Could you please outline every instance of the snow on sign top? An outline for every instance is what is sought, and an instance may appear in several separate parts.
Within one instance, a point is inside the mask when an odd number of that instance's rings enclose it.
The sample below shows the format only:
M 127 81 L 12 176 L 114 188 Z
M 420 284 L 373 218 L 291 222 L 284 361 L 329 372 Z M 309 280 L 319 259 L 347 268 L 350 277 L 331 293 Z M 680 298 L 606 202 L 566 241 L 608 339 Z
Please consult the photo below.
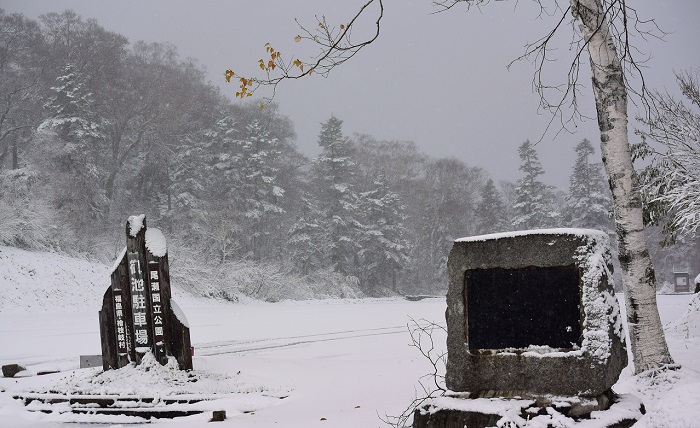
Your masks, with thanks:
M 145 218 L 145 214 L 142 214 L 138 216 L 131 216 L 127 219 L 129 226 L 129 233 L 131 237 L 136 237 L 139 232 L 143 227 L 144 220 Z
M 560 235 L 564 234 L 569 235 L 573 235 L 585 237 L 602 237 L 607 239 L 607 235 L 601 231 L 593 229 L 571 228 L 554 228 L 550 229 L 540 229 L 516 231 L 497 233 L 482 235 L 466 237 L 455 240 L 455 242 L 469 242 L 493 240 L 529 235 Z
M 167 249 L 166 240 L 164 236 L 160 230 L 156 228 L 148 228 L 145 233 L 145 247 L 149 250 L 151 254 L 157 257 L 164 257 L 167 253 Z
M 119 266 L 126 255 L 127 249 L 125 246 L 115 260 L 110 271 L 110 274 L 116 271 Z
M 181 322 L 184 327 L 190 328 L 189 322 L 184 313 L 177 304 L 174 299 L 170 298 L 170 303 L 173 315 Z

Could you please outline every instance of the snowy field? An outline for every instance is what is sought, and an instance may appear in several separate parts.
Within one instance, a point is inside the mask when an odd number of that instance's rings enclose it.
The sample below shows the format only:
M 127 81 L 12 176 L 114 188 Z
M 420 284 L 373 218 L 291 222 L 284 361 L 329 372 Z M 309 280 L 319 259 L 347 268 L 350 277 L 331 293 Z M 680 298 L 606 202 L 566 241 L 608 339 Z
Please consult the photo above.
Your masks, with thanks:
M 412 319 L 424 319 L 444 325 L 445 300 L 441 298 L 412 302 L 400 299 L 340 300 L 300 302 L 228 304 L 175 294 L 191 325 L 192 342 L 196 349 L 194 371 L 227 381 L 237 393 L 215 403 L 215 408 L 226 409 L 228 418 L 221 426 L 250 427 L 386 427 L 379 417 L 400 414 L 414 397 L 418 378 L 430 371 L 431 366 L 410 343 L 407 326 Z M 61 370 L 55 374 L 0 380 L 0 427 L 57 427 L 68 421 L 79 421 L 63 415 L 29 412 L 10 396 L 16 392 L 46 390 L 95 375 L 100 369 L 78 369 L 78 355 L 99 354 L 100 348 L 97 313 L 100 297 L 89 297 L 87 293 L 103 292 L 108 282 L 99 278 L 109 269 L 53 255 L 38 260 L 36 255 L 0 246 L 0 364 L 18 363 L 26 366 L 30 373 L 46 370 Z M 668 338 L 672 353 L 682 370 L 640 381 L 630 377 L 629 368 L 614 389 L 619 392 L 639 394 L 653 417 L 644 427 L 696 427 L 700 416 L 700 343 L 697 319 L 683 315 L 694 295 L 659 295 L 662 322 L 677 322 L 668 328 Z M 209 414 L 153 422 L 158 426 L 189 427 L 208 427 Z M 103 420 L 98 416 L 79 419 L 89 426 L 124 426 L 130 419 Z M 439 346 L 444 347 L 444 333 L 436 336 Z M 121 385 L 122 390 L 134 389 L 139 392 L 137 385 Z M 55 290 L 43 295 L 42 289 Z

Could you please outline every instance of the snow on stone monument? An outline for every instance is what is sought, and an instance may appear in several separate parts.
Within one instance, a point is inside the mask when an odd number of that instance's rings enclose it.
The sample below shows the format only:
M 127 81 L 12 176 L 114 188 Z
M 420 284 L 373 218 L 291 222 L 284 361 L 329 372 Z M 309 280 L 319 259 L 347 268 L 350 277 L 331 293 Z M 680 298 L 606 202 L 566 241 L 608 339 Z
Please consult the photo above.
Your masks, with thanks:
M 103 370 L 120 368 L 132 362 L 138 364 L 147 352 L 151 352 L 161 364 L 166 364 L 169 357 L 175 357 L 181 370 L 192 370 L 191 349 L 189 327 L 183 313 L 171 297 L 169 269 L 166 241 L 161 232 L 156 228 L 147 229 L 145 215 L 129 217 L 126 224 L 126 246 L 115 262 L 111 276 L 111 285 L 104 295 L 102 307 L 99 313 Z
M 627 354 L 619 307 L 613 291 L 611 262 L 607 236 L 600 231 L 579 229 L 547 229 L 470 237 L 455 241 L 448 260 L 449 284 L 447 299 L 447 343 L 446 386 L 460 401 L 477 399 L 530 400 L 543 409 L 554 405 L 567 416 L 578 417 L 609 408 L 614 398 L 611 388 L 627 363 Z M 437 404 L 428 404 L 415 412 L 414 427 L 436 427 L 467 423 L 471 427 L 500 420 L 500 416 L 453 410 L 461 406 L 452 402 L 453 409 L 440 412 Z

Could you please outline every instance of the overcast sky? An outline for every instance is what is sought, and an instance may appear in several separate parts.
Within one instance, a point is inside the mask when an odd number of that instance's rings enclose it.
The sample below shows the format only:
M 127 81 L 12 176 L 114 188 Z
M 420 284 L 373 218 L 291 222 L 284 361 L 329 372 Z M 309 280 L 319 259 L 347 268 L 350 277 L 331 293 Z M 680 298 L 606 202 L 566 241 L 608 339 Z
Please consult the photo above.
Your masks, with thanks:
M 412 140 L 425 152 L 436 157 L 455 156 L 468 164 L 485 168 L 495 180 L 515 180 L 520 177 L 517 148 L 525 139 L 540 140 L 551 117 L 545 112 L 538 113 L 538 97 L 532 93 L 532 64 L 523 61 L 506 70 L 506 65 L 523 52 L 524 45 L 540 37 L 553 27 L 555 20 L 539 17 L 533 1 L 495 1 L 480 10 L 460 8 L 438 14 L 430 0 L 386 0 L 380 38 L 325 79 L 319 76 L 285 83 L 277 88 L 275 100 L 294 123 L 300 151 L 311 156 L 319 152 L 316 141 L 320 126 L 332 114 L 343 120 L 345 134 L 366 133 L 379 139 Z M 0 8 L 35 18 L 44 13 L 72 9 L 85 18 L 95 18 L 104 28 L 127 36 L 129 41 L 170 42 L 177 46 L 182 57 L 193 57 L 208 70 L 209 79 L 231 96 L 237 87 L 224 81 L 224 72 L 228 67 L 243 75 L 254 75 L 266 41 L 288 56 L 306 53 L 303 43 L 295 44 L 293 38 L 300 32 L 293 18 L 313 28 L 316 15 L 325 15 L 329 22 L 345 23 L 366 0 L 196 0 L 0 0 Z M 654 18 L 667 35 L 664 41 L 635 39 L 636 46 L 651 59 L 646 63 L 645 78 L 650 87 L 675 91 L 674 71 L 700 67 L 700 0 L 642 0 L 634 4 L 642 18 Z M 566 191 L 574 157 L 574 145 L 585 137 L 598 145 L 599 137 L 594 119 L 579 124 L 575 134 L 548 132 L 536 147 L 546 172 L 544 180 Z M 585 115 L 595 116 L 586 61 L 581 79 L 584 91 L 580 104 Z M 560 29 L 557 56 L 569 58 L 568 44 L 573 36 L 570 25 Z M 552 76 L 565 74 L 570 63 L 564 59 L 548 65 Z M 632 116 L 636 106 L 630 105 Z

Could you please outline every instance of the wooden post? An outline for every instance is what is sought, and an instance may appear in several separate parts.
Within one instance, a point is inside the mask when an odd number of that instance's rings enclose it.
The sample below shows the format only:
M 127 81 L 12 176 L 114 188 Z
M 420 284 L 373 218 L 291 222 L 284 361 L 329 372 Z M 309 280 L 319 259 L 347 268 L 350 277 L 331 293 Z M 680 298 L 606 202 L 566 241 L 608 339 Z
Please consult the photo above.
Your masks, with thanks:
M 145 242 L 146 220 L 144 216 L 139 231 L 134 230 L 138 225 L 131 223 L 137 221 L 131 216 L 130 220 L 126 222 L 126 232 L 127 242 L 126 249 L 128 276 L 128 283 L 129 290 L 125 294 L 130 294 L 131 300 L 130 308 L 132 313 L 129 320 L 133 330 L 131 334 L 134 345 L 130 351 L 131 360 L 139 364 L 143 356 L 152 345 L 151 338 L 152 334 L 148 326 L 152 325 L 148 302 L 150 302 L 150 293 L 146 284 L 146 279 Z
M 106 290 L 103 297 L 102 308 L 99 312 L 100 332 L 103 367 L 103 370 L 115 369 L 119 367 L 118 362 L 116 349 L 114 345 L 116 342 L 116 336 L 115 325 L 111 321 L 114 317 L 114 311 L 111 287 Z

